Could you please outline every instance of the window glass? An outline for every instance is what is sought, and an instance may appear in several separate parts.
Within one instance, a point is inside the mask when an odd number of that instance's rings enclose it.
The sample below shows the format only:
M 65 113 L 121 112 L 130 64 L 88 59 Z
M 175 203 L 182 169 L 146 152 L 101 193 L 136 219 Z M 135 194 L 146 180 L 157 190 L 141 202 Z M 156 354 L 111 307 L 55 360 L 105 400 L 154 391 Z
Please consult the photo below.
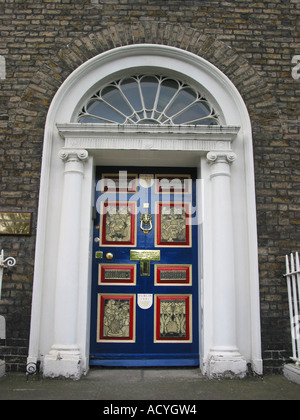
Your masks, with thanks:
M 129 78 L 122 81 L 120 85 L 120 88 L 123 93 L 128 100 L 134 110 L 139 111 L 143 109 L 139 88 L 137 81 L 133 78 Z
M 199 91 L 181 81 L 167 77 L 152 75 L 138 75 L 111 82 L 96 93 L 86 102 L 78 116 L 78 122 L 87 123 L 138 124 L 167 125 L 218 125 L 218 117 L 214 110 L 206 99 Z
M 120 91 L 117 87 L 113 86 L 109 86 L 109 87 L 104 88 L 101 93 L 101 94 L 103 101 L 107 103 L 123 114 L 127 115 L 125 116 L 129 116 L 132 114 L 132 110 L 122 95 Z
M 153 110 L 157 93 L 158 87 L 158 81 L 156 78 L 152 77 L 143 77 L 141 80 L 141 87 L 145 108 L 148 110 Z
M 174 80 L 167 79 L 161 83 L 160 89 L 160 93 L 158 102 L 157 107 L 157 111 L 162 112 L 163 112 L 172 99 L 176 94 L 178 90 L 179 86 L 178 82 Z

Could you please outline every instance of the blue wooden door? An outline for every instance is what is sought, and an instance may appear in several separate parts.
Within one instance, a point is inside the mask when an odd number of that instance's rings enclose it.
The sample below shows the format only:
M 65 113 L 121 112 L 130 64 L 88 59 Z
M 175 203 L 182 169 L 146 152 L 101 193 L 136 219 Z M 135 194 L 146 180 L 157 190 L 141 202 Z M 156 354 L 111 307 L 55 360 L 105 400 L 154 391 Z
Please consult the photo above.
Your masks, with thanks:
M 95 199 L 96 217 L 94 227 L 90 357 L 90 364 L 102 366 L 198 366 L 199 361 L 198 266 L 196 195 L 196 171 L 186 169 L 176 170 L 168 168 L 134 168 L 125 169 L 105 168 L 98 168 Z

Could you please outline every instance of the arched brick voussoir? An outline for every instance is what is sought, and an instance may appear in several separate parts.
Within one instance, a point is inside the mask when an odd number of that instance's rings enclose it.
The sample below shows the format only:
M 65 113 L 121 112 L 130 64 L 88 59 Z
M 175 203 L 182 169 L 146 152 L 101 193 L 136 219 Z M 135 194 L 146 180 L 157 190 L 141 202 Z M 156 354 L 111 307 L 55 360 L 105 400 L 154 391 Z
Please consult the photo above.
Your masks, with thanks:
M 253 121 L 263 119 L 267 121 L 266 125 L 275 120 L 280 121 L 280 114 L 275 99 L 270 90 L 263 74 L 257 72 L 246 59 L 226 43 L 210 35 L 205 34 L 189 26 L 178 24 L 165 23 L 147 20 L 134 24 L 119 24 L 105 28 L 98 32 L 88 34 L 80 38 L 76 38 L 58 51 L 53 48 L 53 53 L 49 58 L 48 62 L 37 63 L 37 70 L 34 81 L 30 82 L 22 97 L 17 113 L 21 115 L 26 108 L 35 109 L 42 115 L 46 115 L 52 99 L 61 85 L 71 73 L 86 61 L 108 50 L 122 46 L 143 43 L 167 45 L 183 49 L 202 57 L 212 63 L 228 77 L 239 91 L 245 102 Z

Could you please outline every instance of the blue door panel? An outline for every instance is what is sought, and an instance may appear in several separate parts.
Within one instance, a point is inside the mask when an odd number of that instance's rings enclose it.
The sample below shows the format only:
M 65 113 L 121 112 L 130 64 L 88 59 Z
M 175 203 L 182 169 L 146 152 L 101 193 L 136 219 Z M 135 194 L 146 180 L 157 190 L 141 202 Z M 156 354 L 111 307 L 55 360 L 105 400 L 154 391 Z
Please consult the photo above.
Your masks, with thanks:
M 93 266 L 91 318 L 90 364 L 104 366 L 195 366 L 199 365 L 198 264 L 198 233 L 196 224 L 191 226 L 192 247 L 175 247 L 155 246 L 155 237 L 157 219 L 155 214 L 152 215 L 152 229 L 147 235 L 140 229 L 140 212 L 147 212 L 143 207 L 144 202 L 148 202 L 150 207 L 149 212 L 155 208 L 153 201 L 158 202 L 166 197 L 159 194 L 150 193 L 150 189 L 138 195 L 138 207 L 140 211 L 136 218 L 136 247 L 132 246 L 121 247 L 117 246 L 103 246 L 95 241 L 93 248 Z M 135 296 L 135 323 L 134 327 L 135 333 L 134 342 L 98 342 L 99 336 L 99 317 L 103 322 L 103 331 L 105 331 L 105 324 L 99 313 L 99 294 L 104 295 L 108 300 L 103 303 L 108 319 L 116 318 L 109 325 L 121 323 L 117 319 L 118 310 L 122 315 L 122 306 L 128 308 L 126 299 L 122 302 L 121 297 Z M 98 285 L 99 264 L 136 265 L 136 285 Z M 155 265 L 167 265 L 173 266 L 178 264 L 192 266 L 192 285 L 154 285 Z M 168 168 L 126 168 L 127 174 L 186 174 L 191 176 L 193 188 L 189 197 L 181 197 L 186 200 L 189 198 L 192 206 L 196 208 L 196 198 L 195 194 L 196 174 L 194 170 L 183 170 L 178 171 Z M 160 250 L 160 261 L 150 261 L 150 276 L 141 276 L 140 269 L 140 261 L 130 261 L 130 251 L 135 249 L 140 250 Z M 191 325 L 190 336 L 188 342 L 178 340 L 174 342 L 170 331 L 173 323 L 178 325 L 180 318 L 183 326 Z M 141 309 L 138 304 L 138 294 L 153 294 L 153 305 L 148 309 Z M 97 168 L 97 181 L 101 179 L 102 174 L 118 174 L 119 169 L 111 168 Z M 94 238 L 99 238 L 101 234 L 101 216 L 98 212 L 94 227 Z M 117 193 L 112 196 L 115 201 L 124 201 L 124 193 Z M 170 202 L 180 202 L 180 198 L 172 193 L 167 197 Z M 97 188 L 95 200 L 99 207 L 99 199 L 104 194 Z M 169 330 L 162 333 L 164 322 L 161 318 L 165 318 Z M 97 251 L 103 252 L 103 259 L 96 259 L 95 256 Z M 128 201 L 136 199 L 136 195 L 132 193 L 127 195 Z M 176 308 L 181 308 L 180 316 L 174 315 Z M 114 254 L 112 260 L 105 259 L 108 253 Z M 160 332 L 154 331 L 155 323 Z M 155 308 L 159 307 L 161 312 L 156 309 L 156 320 L 155 316 Z M 113 296 L 113 302 L 107 301 Z M 179 296 L 177 300 L 173 300 L 175 296 Z M 164 340 L 169 333 L 169 338 Z M 128 322 L 124 328 L 128 328 Z M 159 298 L 154 297 L 159 294 Z

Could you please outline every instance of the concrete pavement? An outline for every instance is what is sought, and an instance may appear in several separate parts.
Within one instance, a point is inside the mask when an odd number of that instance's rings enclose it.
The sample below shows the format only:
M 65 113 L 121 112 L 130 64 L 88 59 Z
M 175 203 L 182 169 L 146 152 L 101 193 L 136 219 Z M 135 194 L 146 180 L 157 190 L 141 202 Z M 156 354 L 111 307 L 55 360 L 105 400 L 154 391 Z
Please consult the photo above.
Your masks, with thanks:
M 17 373 L 6 374 L 0 381 L 0 400 L 100 400 L 108 402 L 118 400 L 128 401 L 139 400 L 160 401 L 177 400 L 188 401 L 221 400 L 300 400 L 300 386 L 288 381 L 284 376 L 276 375 L 268 375 L 263 378 L 249 377 L 243 380 L 209 380 L 201 374 L 199 369 L 136 369 L 92 368 L 87 376 L 78 381 L 59 379 L 45 379 L 30 376 L 27 382 L 25 374 Z

